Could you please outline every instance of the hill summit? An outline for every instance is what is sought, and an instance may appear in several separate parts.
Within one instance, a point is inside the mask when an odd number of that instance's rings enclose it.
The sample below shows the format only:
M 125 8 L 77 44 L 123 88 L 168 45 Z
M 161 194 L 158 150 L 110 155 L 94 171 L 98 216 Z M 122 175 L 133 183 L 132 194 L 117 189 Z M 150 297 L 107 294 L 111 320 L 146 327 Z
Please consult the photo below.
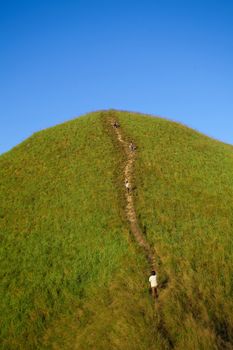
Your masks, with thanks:
M 95 112 L 49 129 L 37 133 L 10 151 L 0 156 L 0 180 L 1 288 L 0 292 L 2 349 L 84 349 L 154 350 L 175 349 L 233 349 L 233 242 L 232 238 L 233 218 L 233 147 L 211 139 L 185 126 L 160 118 L 133 113 L 110 110 Z M 148 277 L 151 269 L 143 246 L 139 244 L 127 212 L 127 198 L 132 198 L 138 229 L 154 254 L 159 284 L 159 296 L 155 303 L 149 293 Z M 127 161 L 127 154 L 123 147 L 132 141 L 136 146 L 132 167 L 130 197 L 126 196 L 124 171 Z M 124 145 L 119 142 L 111 121 L 116 119 L 120 125 L 120 132 Z

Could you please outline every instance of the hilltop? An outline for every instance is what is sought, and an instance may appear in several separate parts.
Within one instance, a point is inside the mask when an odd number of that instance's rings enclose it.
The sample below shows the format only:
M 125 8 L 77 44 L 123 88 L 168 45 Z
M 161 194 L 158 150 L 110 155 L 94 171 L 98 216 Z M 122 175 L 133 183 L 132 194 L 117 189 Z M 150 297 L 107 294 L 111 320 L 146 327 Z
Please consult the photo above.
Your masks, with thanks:
M 0 195 L 1 269 L 1 332 L 3 349 L 162 349 L 231 349 L 233 345 L 233 285 L 232 281 L 233 249 L 232 237 L 233 217 L 233 147 L 211 139 L 182 125 L 166 120 L 128 112 L 110 111 L 99 111 L 35 134 L 9 152 L 0 157 Z M 132 235 L 126 214 L 124 179 L 123 171 L 126 157 L 115 136 L 110 123 L 112 117 L 120 122 L 122 134 L 125 140 L 133 140 L 137 146 L 136 156 L 133 168 L 134 200 L 139 227 L 148 243 L 155 251 L 160 285 L 158 301 L 155 306 L 148 292 L 148 277 L 150 267 L 145 256 Z

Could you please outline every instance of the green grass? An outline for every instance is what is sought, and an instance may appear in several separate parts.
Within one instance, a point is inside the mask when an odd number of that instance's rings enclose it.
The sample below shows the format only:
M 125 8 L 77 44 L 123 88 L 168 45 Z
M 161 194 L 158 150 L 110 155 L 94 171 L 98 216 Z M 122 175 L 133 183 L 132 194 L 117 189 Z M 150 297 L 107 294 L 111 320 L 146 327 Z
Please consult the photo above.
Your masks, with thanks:
M 158 274 L 161 285 L 160 298 L 155 310 L 148 292 L 148 266 L 143 254 L 130 235 L 124 212 L 124 189 L 121 185 L 124 156 L 117 144 L 111 131 L 106 124 L 108 113 L 97 112 L 37 133 L 11 151 L 0 157 L 0 182 L 1 288 L 0 293 L 2 349 L 10 350 L 45 349 L 75 349 L 164 350 L 172 347 L 178 349 L 231 349 L 233 342 L 233 295 L 232 267 L 233 259 L 232 238 L 233 216 L 233 148 L 208 138 L 185 127 L 162 119 L 148 117 L 125 112 L 113 112 L 120 120 L 125 137 L 132 138 L 138 146 L 135 168 L 135 200 L 140 224 L 147 238 L 158 254 Z
M 37 133 L 10 152 L 0 157 L 0 184 L 1 280 L 1 329 L 2 349 L 116 349 L 144 349 L 153 348 L 152 341 L 157 338 L 153 330 L 153 307 L 147 292 L 146 262 L 135 246 L 130 241 L 128 229 L 122 214 L 121 196 L 117 192 L 115 173 L 121 159 L 121 155 L 116 155 L 111 139 L 106 133 L 101 113 L 96 113 L 47 130 Z
M 126 113 L 117 113 L 125 135 L 134 140 L 138 146 L 137 160 L 135 166 L 135 182 L 137 189 L 135 193 L 138 214 L 141 226 L 150 242 L 155 248 L 161 260 L 161 280 L 167 275 L 169 280 L 167 287 L 161 294 L 159 306 L 160 315 L 169 338 L 177 349 L 198 349 L 233 348 L 233 242 L 232 238 L 233 224 L 233 147 L 216 141 L 183 126 L 163 119 Z

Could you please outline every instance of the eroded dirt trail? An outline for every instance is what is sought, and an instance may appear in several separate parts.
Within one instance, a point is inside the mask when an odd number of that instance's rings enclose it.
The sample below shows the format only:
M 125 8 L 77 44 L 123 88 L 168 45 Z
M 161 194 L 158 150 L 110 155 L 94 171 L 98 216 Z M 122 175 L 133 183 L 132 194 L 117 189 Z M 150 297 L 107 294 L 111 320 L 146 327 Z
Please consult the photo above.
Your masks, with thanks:
M 135 209 L 133 191 L 133 170 L 134 162 L 136 158 L 136 151 L 132 151 L 129 146 L 129 142 L 125 141 L 122 135 L 120 126 L 119 128 L 113 127 L 114 121 L 110 120 L 111 124 L 115 131 L 116 136 L 119 143 L 122 144 L 126 155 L 126 163 L 124 169 L 124 181 L 128 180 L 130 190 L 125 192 L 126 200 L 126 215 L 128 220 L 130 224 L 131 231 L 134 237 L 137 242 L 144 250 L 147 258 L 152 269 L 156 269 L 155 255 L 153 251 L 142 232 L 139 226 L 137 217 Z

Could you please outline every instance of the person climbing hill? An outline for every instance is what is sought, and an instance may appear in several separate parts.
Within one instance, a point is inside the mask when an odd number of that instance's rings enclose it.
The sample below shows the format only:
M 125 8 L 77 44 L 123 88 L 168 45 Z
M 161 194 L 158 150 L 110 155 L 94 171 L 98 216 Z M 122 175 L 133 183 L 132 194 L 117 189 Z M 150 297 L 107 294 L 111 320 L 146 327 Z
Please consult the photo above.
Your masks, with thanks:
M 130 185 L 128 180 L 126 178 L 125 185 L 125 186 L 129 194 L 130 189 Z
M 149 280 L 151 287 L 152 295 L 154 298 L 158 298 L 158 292 L 157 288 L 158 286 L 157 279 L 157 275 L 155 271 L 152 271 L 151 274 L 150 278 L 149 276 Z
M 136 149 L 136 145 L 131 141 L 129 145 L 129 149 L 132 151 L 135 151 Z
M 120 125 L 116 120 L 113 125 L 114 128 L 119 128 L 120 126 Z

